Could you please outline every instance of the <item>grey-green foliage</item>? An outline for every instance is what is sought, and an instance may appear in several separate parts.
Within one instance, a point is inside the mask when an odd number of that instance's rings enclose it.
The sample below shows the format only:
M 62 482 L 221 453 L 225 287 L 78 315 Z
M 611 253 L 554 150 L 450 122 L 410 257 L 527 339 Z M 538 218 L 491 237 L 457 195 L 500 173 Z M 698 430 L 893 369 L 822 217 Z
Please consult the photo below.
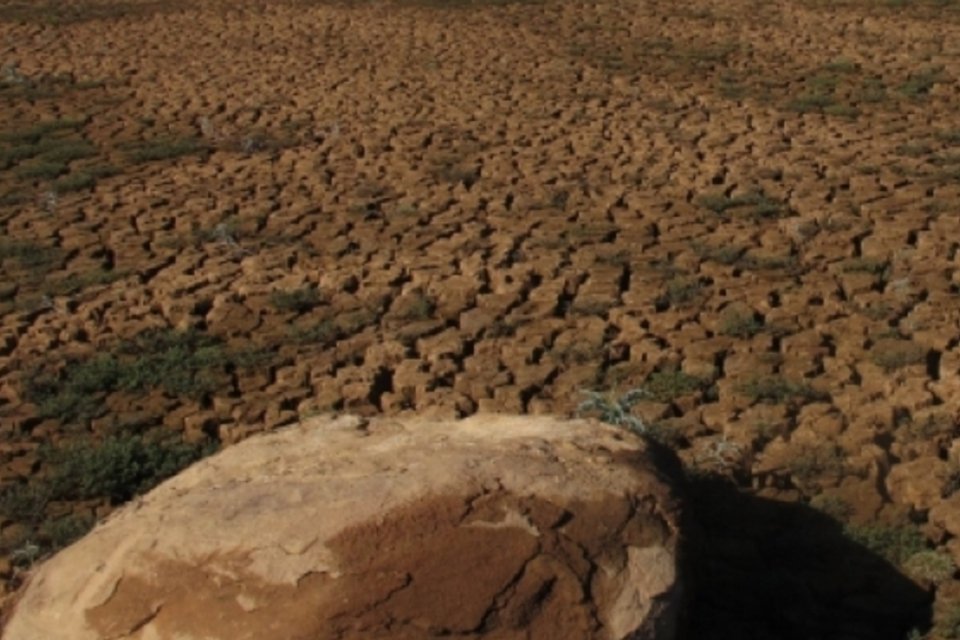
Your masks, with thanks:
M 577 410 L 577 415 L 597 414 L 598 419 L 609 424 L 622 427 L 639 434 L 646 434 L 647 426 L 642 419 L 632 414 L 631 410 L 633 406 L 650 395 L 645 389 L 631 389 L 618 397 L 614 397 L 593 391 L 583 390 L 582 392 L 588 398 L 579 404 Z

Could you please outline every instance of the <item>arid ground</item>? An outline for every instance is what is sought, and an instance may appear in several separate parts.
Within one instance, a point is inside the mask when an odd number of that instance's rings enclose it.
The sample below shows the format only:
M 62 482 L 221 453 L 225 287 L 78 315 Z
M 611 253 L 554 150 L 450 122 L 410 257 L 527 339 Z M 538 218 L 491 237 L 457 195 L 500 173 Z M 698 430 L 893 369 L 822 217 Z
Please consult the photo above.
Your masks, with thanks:
M 648 434 L 678 452 L 691 479 L 691 510 L 700 532 L 690 601 L 695 638 L 960 638 L 960 118 L 960 4 L 952 0 L 690 0 L 322 2 L 315 0 L 2 0 L 0 4 L 0 495 L 2 573 L 11 589 L 34 561 L 83 532 L 98 517 L 210 449 L 321 411 L 464 416 L 480 411 L 573 414 L 588 392 L 648 392 L 631 410 Z

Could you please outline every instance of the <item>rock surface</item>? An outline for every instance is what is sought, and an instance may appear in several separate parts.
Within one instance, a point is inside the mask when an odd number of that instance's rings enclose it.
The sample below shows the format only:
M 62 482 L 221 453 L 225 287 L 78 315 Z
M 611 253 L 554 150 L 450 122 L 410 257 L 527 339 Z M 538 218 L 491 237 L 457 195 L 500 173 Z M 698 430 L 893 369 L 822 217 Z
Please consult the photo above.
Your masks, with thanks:
M 658 638 L 673 638 L 681 593 L 677 569 L 679 505 L 643 442 L 616 429 L 588 421 L 564 421 L 543 417 L 478 416 L 461 422 L 320 417 L 265 436 L 254 437 L 192 467 L 115 514 L 86 537 L 43 564 L 29 580 L 4 636 L 8 640 L 169 639 L 422 638 L 452 635 L 469 638 Z

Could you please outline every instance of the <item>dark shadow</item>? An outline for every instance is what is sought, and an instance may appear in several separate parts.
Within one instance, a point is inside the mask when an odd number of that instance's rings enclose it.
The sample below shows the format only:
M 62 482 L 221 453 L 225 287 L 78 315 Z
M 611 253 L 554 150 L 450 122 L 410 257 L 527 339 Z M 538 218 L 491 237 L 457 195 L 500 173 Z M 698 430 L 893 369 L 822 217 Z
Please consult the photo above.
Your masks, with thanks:
M 684 638 L 691 640 L 840 640 L 904 640 L 912 628 L 926 629 L 930 626 L 932 595 L 896 571 L 887 561 L 846 537 L 839 522 L 803 504 L 781 502 L 750 496 L 723 479 L 709 478 L 686 481 L 686 500 L 690 534 L 686 555 L 689 590 L 686 608 Z
M 686 589 L 679 640 L 905 640 L 912 629 L 927 631 L 931 627 L 933 595 L 898 572 L 888 561 L 849 538 L 838 521 L 806 505 L 757 497 L 736 486 L 732 479 L 716 476 L 687 477 L 675 452 L 657 441 L 647 440 L 656 467 L 676 485 L 684 506 L 683 567 Z

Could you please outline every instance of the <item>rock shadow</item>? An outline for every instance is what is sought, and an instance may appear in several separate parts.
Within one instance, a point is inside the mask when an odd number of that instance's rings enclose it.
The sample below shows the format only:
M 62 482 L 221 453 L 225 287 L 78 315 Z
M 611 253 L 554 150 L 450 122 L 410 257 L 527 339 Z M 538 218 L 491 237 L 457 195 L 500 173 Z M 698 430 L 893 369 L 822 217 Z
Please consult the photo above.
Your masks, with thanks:
M 691 532 L 686 553 L 688 585 L 683 638 L 691 640 L 827 640 L 904 640 L 913 628 L 924 630 L 930 627 L 932 594 L 903 576 L 889 562 L 845 536 L 841 523 L 805 505 L 760 498 L 743 493 L 729 482 L 714 478 L 687 480 L 685 489 Z

